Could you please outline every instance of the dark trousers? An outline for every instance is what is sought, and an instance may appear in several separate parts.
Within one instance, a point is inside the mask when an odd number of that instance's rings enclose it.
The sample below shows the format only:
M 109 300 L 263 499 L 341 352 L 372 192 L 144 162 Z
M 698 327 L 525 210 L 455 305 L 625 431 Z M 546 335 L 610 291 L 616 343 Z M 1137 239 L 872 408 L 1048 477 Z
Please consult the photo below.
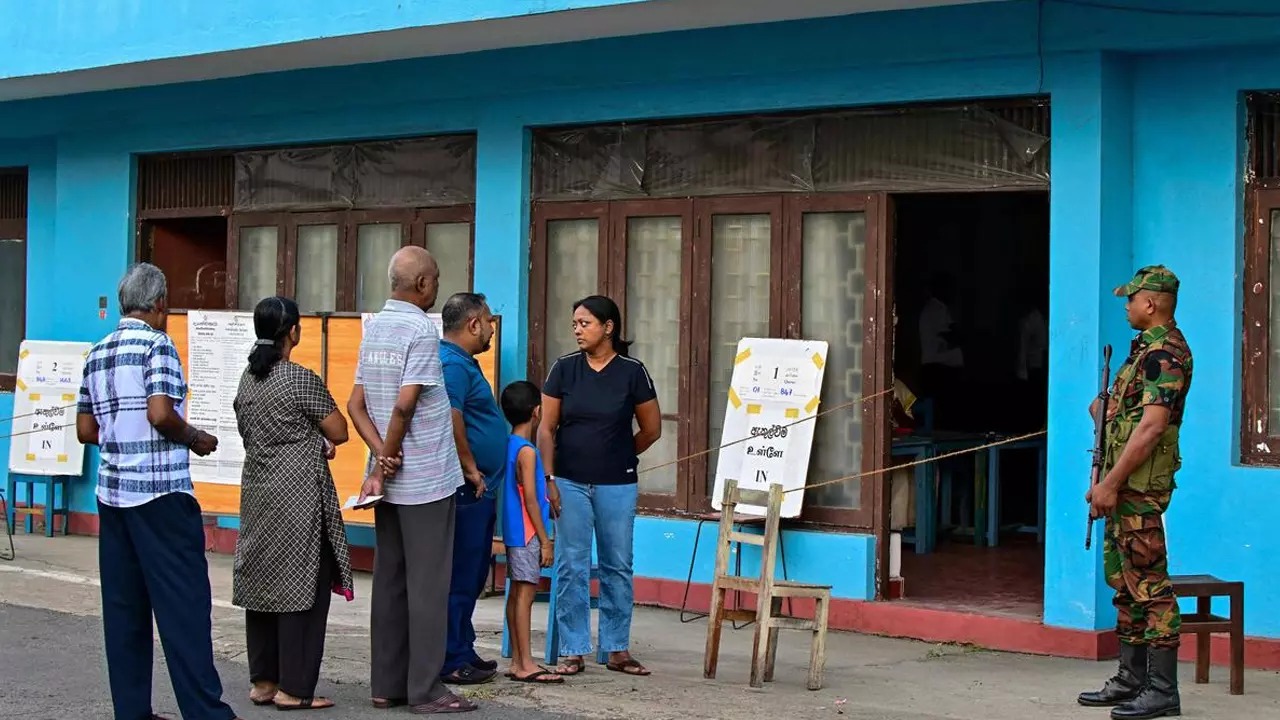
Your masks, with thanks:
M 250 678 L 251 683 L 267 682 L 275 684 L 285 693 L 296 698 L 310 698 L 314 697 L 324 650 L 328 613 L 330 608 L 333 565 L 332 555 L 325 540 L 321 556 L 313 606 L 309 610 L 285 613 L 246 611 L 246 633 Z
M 477 498 L 469 485 L 456 492 L 456 521 L 454 535 L 453 560 L 448 605 L 448 649 L 442 673 L 447 675 L 478 659 L 474 646 L 476 638 L 472 618 L 477 601 L 487 580 L 492 554 L 492 542 L 496 520 L 496 500 L 492 498 Z
M 406 699 L 411 705 L 430 703 L 450 692 L 440 679 L 446 653 L 449 582 L 451 578 L 455 517 L 455 498 L 451 496 L 443 500 L 421 505 L 397 505 L 382 503 L 375 506 L 375 556 L 371 606 L 371 687 L 373 698 Z
M 99 552 L 104 634 L 110 688 L 116 720 L 150 720 L 153 659 L 152 617 L 153 613 L 168 664 L 171 682 L 184 720 L 230 720 L 236 713 L 221 700 L 223 688 L 214 662 L 211 635 L 211 593 L 207 565 L 203 524 L 198 502 L 186 493 L 170 493 L 138 507 L 116 508 L 99 503 L 100 536 Z

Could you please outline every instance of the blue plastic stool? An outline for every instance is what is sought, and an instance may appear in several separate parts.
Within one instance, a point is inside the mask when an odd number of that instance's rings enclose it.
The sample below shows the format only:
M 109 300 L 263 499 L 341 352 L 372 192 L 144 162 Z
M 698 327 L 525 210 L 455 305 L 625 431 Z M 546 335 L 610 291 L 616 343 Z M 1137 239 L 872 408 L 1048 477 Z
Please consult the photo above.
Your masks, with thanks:
M 538 592 L 534 602 L 544 601 L 548 602 L 547 627 L 544 660 L 546 664 L 556 663 L 559 658 L 559 634 L 556 616 L 558 580 L 556 570 L 561 558 L 557 557 L 555 567 L 543 569 L 540 576 L 551 580 L 551 586 L 549 592 Z M 509 627 L 504 613 L 501 654 L 503 658 L 510 658 L 512 653 Z M 599 641 L 599 631 L 597 624 L 596 641 L 597 649 L 596 658 L 598 664 L 607 664 L 609 654 L 601 648 Z M 598 580 L 598 565 L 596 561 L 594 542 L 592 552 L 592 563 L 589 574 L 589 582 Z M 589 609 L 598 610 L 599 600 L 597 593 L 589 593 Z M 509 574 L 505 579 L 504 601 L 509 597 L 510 581 Z M 500 559 L 505 564 L 505 554 Z
M 33 533 L 33 515 L 43 514 L 45 536 L 54 537 L 55 518 L 60 515 L 62 519 L 62 534 L 67 536 L 69 523 L 68 500 L 68 476 L 19 475 L 11 473 L 8 477 L 7 488 L 7 520 L 11 531 L 16 525 L 17 515 L 23 516 L 25 533 Z M 18 485 L 25 485 L 26 507 L 22 508 L 16 507 Z M 36 487 L 44 485 L 44 502 L 42 506 L 35 505 Z M 58 499 L 62 500 L 60 505 L 56 503 Z

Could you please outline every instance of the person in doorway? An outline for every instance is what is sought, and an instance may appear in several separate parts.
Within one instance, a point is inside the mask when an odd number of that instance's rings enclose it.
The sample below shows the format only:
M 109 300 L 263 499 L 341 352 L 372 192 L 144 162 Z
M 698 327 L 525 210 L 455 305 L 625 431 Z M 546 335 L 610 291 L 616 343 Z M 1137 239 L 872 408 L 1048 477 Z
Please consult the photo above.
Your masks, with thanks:
M 474 356 L 489 351 L 494 332 L 492 315 L 483 294 L 465 292 L 452 295 L 441 308 L 444 338 L 440 345 L 441 363 L 452 416 L 453 435 L 465 482 L 455 492 L 456 513 L 452 573 L 449 596 L 448 645 L 443 672 L 444 681 L 454 684 L 478 684 L 493 680 L 498 663 L 480 658 L 474 647 L 476 636 L 471 619 L 489 571 L 496 520 L 496 497 L 506 462 L 508 429 L 494 397 L 493 390 Z
M 1176 485 L 1173 477 L 1180 466 L 1179 435 L 1193 373 L 1193 355 L 1174 317 L 1180 282 L 1171 270 L 1158 264 L 1141 268 L 1129 283 L 1115 289 L 1115 295 L 1127 298 L 1126 310 L 1130 326 L 1140 333 L 1132 342 L 1129 356 L 1117 371 L 1106 409 L 1096 399 L 1090 408 L 1091 414 L 1106 413 L 1104 476 L 1085 496 L 1094 517 L 1105 518 L 1104 563 L 1107 583 L 1113 588 L 1121 655 L 1119 671 L 1099 691 L 1082 693 L 1077 700 L 1085 706 L 1113 706 L 1111 718 L 1130 720 L 1180 715 L 1180 699 L 1177 683 L 1177 654 L 1180 643 L 1181 616 L 1169 576 L 1163 519 Z
M 960 397 L 960 386 L 963 381 L 964 357 L 956 316 L 957 294 L 954 278 L 946 274 L 938 274 L 931 280 L 929 297 L 921 311 L 918 322 L 920 342 L 920 389 L 923 396 L 933 399 L 936 426 L 943 424 L 937 419 L 954 412 L 956 398 Z
M 434 258 L 423 247 L 407 246 L 394 253 L 389 268 L 391 298 L 368 324 L 361 341 L 354 388 L 348 406 L 353 425 L 372 453 L 360 497 L 383 496 L 375 506 L 375 557 L 371 609 L 371 670 L 372 704 L 379 709 L 407 704 L 418 714 L 452 713 L 476 710 L 476 705 L 450 691 L 440 678 L 445 659 L 455 517 L 455 493 L 463 479 L 452 430 L 449 402 L 442 372 L 438 329 L 425 313 L 436 303 L 440 272 Z
M 188 390 L 178 353 L 167 333 L 167 281 L 161 269 L 143 262 L 129 268 L 117 287 L 122 319 L 116 329 L 92 347 L 86 361 L 77 404 L 76 430 L 79 442 L 100 447 L 97 493 L 99 520 L 99 554 L 105 648 L 114 716 L 123 720 L 160 717 L 152 712 L 153 616 L 165 654 L 174 691 L 183 717 L 192 720 L 230 720 L 236 713 L 221 699 L 223 688 L 214 663 L 211 630 L 212 600 L 205 549 L 204 524 L 190 475 L 190 452 L 204 457 L 217 450 L 218 438 L 185 422 L 183 409 Z
M 233 404 L 245 452 L 240 495 L 240 529 L 236 543 L 232 603 L 246 610 L 246 633 L 252 701 L 255 705 L 273 704 L 282 709 L 320 709 L 334 706 L 331 700 L 314 696 L 322 661 L 331 593 L 341 594 L 350 602 L 354 592 L 345 527 L 328 461 L 348 438 L 348 424 L 321 378 L 312 371 L 289 360 L 301 338 L 300 313 L 294 300 L 271 296 L 259 302 L 254 313 L 255 342 Z
M 589 589 L 593 532 L 598 548 L 600 595 L 599 643 L 609 653 L 608 670 L 646 676 L 650 671 L 632 657 L 628 649 L 633 606 L 633 533 L 638 489 L 637 458 L 660 438 L 661 416 L 654 384 L 642 362 L 628 356 L 629 341 L 623 340 L 623 323 L 617 304 L 605 296 L 590 296 L 573 304 L 573 330 L 579 351 L 560 358 L 551 366 L 543 390 L 543 419 L 538 432 L 538 445 L 546 470 L 550 502 L 557 517 L 557 540 L 559 544 L 557 618 L 565 661 L 556 670 L 561 675 L 576 675 L 585 669 L 584 655 L 591 653 Z M 640 427 L 633 436 L 633 421 Z
M 504 488 L 502 527 L 510 586 L 506 609 L 507 624 L 512 637 L 512 660 L 507 676 L 517 682 L 536 683 L 563 683 L 563 677 L 537 665 L 533 660 L 531 646 L 531 614 L 543 568 L 552 567 L 554 555 L 550 533 L 550 507 L 544 466 L 533 441 L 541 418 L 540 393 L 536 386 L 526 381 L 518 381 L 506 386 L 501 397 L 503 412 L 511 427 L 508 444 Z
M 1025 390 L 1024 405 L 1027 412 L 1027 428 L 1042 428 L 1047 420 L 1047 367 L 1048 333 L 1047 321 L 1038 301 L 1030 299 L 1036 297 L 1028 290 L 1019 295 L 1028 299 L 1018 327 L 1019 339 L 1015 371 L 1016 377 Z

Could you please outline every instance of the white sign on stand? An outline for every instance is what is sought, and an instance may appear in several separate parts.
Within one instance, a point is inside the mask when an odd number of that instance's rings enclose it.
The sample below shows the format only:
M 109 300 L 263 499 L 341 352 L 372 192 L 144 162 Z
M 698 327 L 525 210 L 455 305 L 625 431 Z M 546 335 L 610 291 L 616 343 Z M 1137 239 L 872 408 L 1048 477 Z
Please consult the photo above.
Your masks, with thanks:
M 15 474 L 51 476 L 77 476 L 83 473 L 84 446 L 77 440 L 75 427 L 78 395 L 91 343 L 24 340 L 21 344 L 16 378 L 12 429 L 13 437 L 10 444 L 9 471 Z
M 712 499 L 714 509 L 721 509 L 725 480 L 735 478 L 740 489 L 767 491 L 772 484 L 781 484 L 785 492 L 780 516 L 790 518 L 799 517 L 801 510 L 814 432 L 814 416 L 818 410 L 828 348 L 826 341 L 744 338 L 739 343 L 725 410 L 725 418 L 720 445 L 746 438 L 750 439 L 720 450 Z M 743 514 L 764 516 L 766 507 L 740 503 L 737 510 Z
M 186 412 L 187 422 L 218 437 L 218 451 L 204 457 L 190 455 L 190 472 L 194 482 L 240 485 L 245 452 L 238 428 L 233 404 L 238 392 L 240 380 L 248 364 L 248 356 L 256 340 L 252 312 L 214 312 L 193 310 L 188 312 L 188 350 L 187 367 L 189 391 Z

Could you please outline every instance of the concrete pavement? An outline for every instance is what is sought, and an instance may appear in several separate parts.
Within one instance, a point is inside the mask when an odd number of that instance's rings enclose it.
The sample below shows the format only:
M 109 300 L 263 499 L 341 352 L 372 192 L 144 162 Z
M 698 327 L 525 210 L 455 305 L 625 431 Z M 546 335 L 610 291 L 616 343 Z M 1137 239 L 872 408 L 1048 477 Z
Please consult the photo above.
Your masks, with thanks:
M 1113 670 L 1113 664 L 1008 654 L 835 632 L 827 642 L 826 688 L 816 692 L 806 691 L 807 639 L 803 634 L 782 634 L 775 682 L 758 691 L 746 686 L 752 631 L 725 629 L 718 679 L 705 681 L 700 674 L 706 621 L 680 624 L 674 612 L 638 607 L 633 626 L 633 652 L 655 673 L 648 678 L 630 678 L 593 665 L 561 687 L 519 685 L 505 680 L 465 691 L 481 703 L 483 711 L 470 717 L 581 717 L 656 720 L 665 718 L 842 717 L 884 720 L 982 720 L 1107 718 L 1107 712 L 1077 707 L 1075 693 L 1098 684 Z M 101 655 L 95 538 L 17 536 L 18 560 L 0 565 L 0 641 L 0 716 L 22 707 L 22 718 L 109 717 Z M 357 599 L 350 603 L 335 599 L 330 617 L 323 690 L 342 704 L 326 717 L 386 717 L 368 708 L 368 575 L 357 575 Z M 1225 668 L 1214 668 L 1212 685 L 1193 685 L 1191 666 L 1182 666 L 1184 716 L 1196 718 L 1280 718 L 1280 674 L 1248 670 L 1244 697 L 1227 694 Z M 246 718 L 266 717 L 243 701 L 247 688 L 242 611 L 230 605 L 231 557 L 210 555 L 210 574 L 215 596 L 214 641 L 228 698 Z M 474 618 L 483 655 L 496 657 L 500 643 L 502 600 L 482 600 Z M 157 650 L 157 710 L 173 709 L 172 701 L 161 697 L 168 687 Z M 540 648 L 546 619 L 545 604 L 535 606 L 535 648 Z M 58 711 L 74 707 L 93 708 L 81 714 Z

